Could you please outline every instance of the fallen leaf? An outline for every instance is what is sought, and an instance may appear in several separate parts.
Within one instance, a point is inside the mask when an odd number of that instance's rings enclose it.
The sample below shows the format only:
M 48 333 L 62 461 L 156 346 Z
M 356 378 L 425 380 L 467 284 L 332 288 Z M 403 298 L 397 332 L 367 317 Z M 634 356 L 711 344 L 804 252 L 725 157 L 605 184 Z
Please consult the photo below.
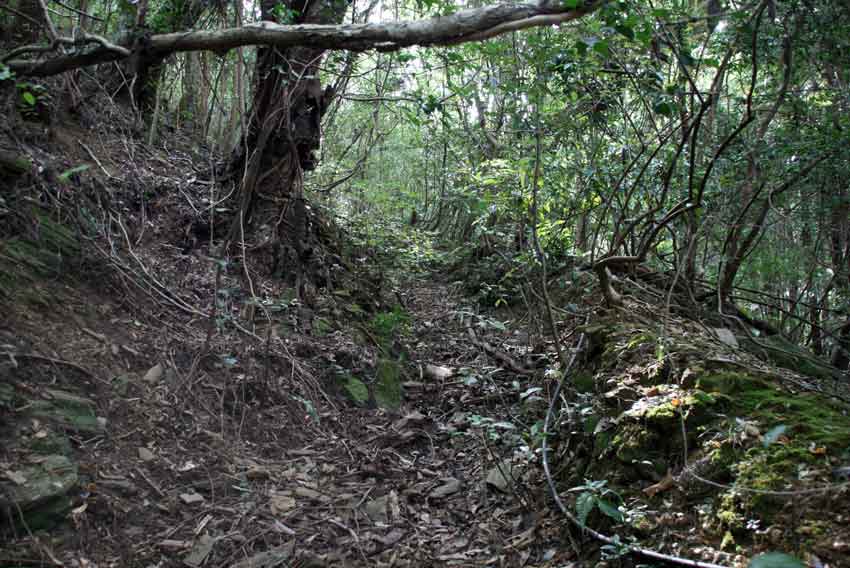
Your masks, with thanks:
M 455 478 L 445 478 L 444 484 L 432 490 L 428 496 L 431 498 L 443 498 L 458 492 L 461 488 L 462 484 L 461 481 Z
M 315 490 L 303 486 L 299 486 L 295 488 L 294 492 L 296 496 L 303 497 L 309 499 L 320 501 L 327 501 L 329 498 L 323 494 Z
M 670 489 L 674 486 L 674 480 L 670 471 L 668 471 L 664 478 L 658 482 L 644 489 L 643 492 L 650 497 L 654 497 L 658 493 L 666 491 Z
M 428 364 L 425 368 L 425 377 L 435 380 L 444 380 L 449 378 L 455 374 L 453 370 L 447 367 Z
M 377 537 L 376 541 L 377 540 L 383 544 L 383 545 L 388 547 L 393 545 L 400 541 L 405 535 L 404 531 L 400 529 L 394 529 L 384 537 Z
M 195 493 L 184 493 L 179 496 L 184 503 L 188 505 L 200 503 L 206 499 L 202 495 Z
M 162 378 L 164 371 L 163 366 L 159 363 L 155 365 L 147 371 L 142 380 L 148 383 L 153 383 L 157 382 Z
M 370 500 L 366 503 L 364 508 L 368 516 L 374 523 L 387 524 L 389 519 L 387 511 L 388 497 L 385 496 Z
M 138 455 L 141 460 L 145 462 L 150 462 L 156 459 L 155 455 L 148 449 L 144 447 L 138 447 Z
M 162 541 L 157 545 L 160 547 L 169 550 L 179 550 L 188 548 L 192 545 L 190 541 L 180 540 L 175 540 L 167 539 Z
M 182 561 L 189 566 L 198 567 L 202 565 L 212 550 L 216 540 L 206 533 L 205 532 L 195 543 L 188 555 Z
M 27 478 L 18 472 L 9 470 L 5 470 L 4 473 L 6 477 L 18 485 L 23 485 L 27 483 Z
M 253 481 L 258 480 L 270 479 L 270 473 L 268 470 L 258 467 L 253 467 L 246 472 L 246 478 Z
M 512 464 L 505 462 L 503 462 L 490 469 L 487 475 L 486 480 L 487 485 L 492 487 L 503 493 L 507 493 L 512 480 Z
M 280 515 L 288 512 L 295 508 L 296 504 L 296 500 L 290 495 L 278 492 L 271 492 L 269 503 L 272 512 L 277 515 Z

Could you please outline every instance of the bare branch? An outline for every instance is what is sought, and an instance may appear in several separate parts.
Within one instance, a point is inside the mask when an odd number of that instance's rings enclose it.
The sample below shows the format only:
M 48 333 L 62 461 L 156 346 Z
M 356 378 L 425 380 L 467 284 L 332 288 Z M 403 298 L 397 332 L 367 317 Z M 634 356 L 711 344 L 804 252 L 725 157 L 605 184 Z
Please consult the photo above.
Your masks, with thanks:
M 81 44 L 98 44 L 102 49 L 115 54 L 123 58 L 128 57 L 133 53 L 130 50 L 122 46 L 113 44 L 101 36 L 83 32 L 77 40 L 64 36 L 57 36 L 50 44 L 44 45 L 28 45 L 22 46 L 13 50 L 1 58 L 0 62 L 4 62 L 8 59 L 27 53 L 45 53 L 55 51 L 60 45 L 77 46 Z M 9 67 L 14 70 L 14 65 L 10 62 Z M 75 56 L 70 56 L 67 58 L 72 58 Z
M 601 6 L 606 0 L 597 0 L 587 3 L 580 9 L 568 9 L 555 0 L 539 0 L 517 4 L 504 3 L 463 10 L 451 15 L 411 21 L 333 25 L 314 24 L 282 25 L 267 21 L 235 28 L 215 30 L 201 30 L 154 35 L 143 43 L 147 54 L 163 56 L 176 52 L 209 50 L 219 52 L 243 46 L 264 45 L 285 48 L 296 46 L 308 46 L 317 48 L 356 51 L 376 50 L 381 51 L 394 51 L 411 46 L 445 46 L 482 40 L 513 31 L 534 27 L 560 24 L 580 18 Z M 44 61 L 3 58 L 10 69 L 19 75 L 50 76 L 80 67 L 124 59 L 127 53 L 101 45 L 99 49 L 84 53 L 71 54 Z M 131 37 L 126 35 L 112 46 L 128 50 L 133 46 Z

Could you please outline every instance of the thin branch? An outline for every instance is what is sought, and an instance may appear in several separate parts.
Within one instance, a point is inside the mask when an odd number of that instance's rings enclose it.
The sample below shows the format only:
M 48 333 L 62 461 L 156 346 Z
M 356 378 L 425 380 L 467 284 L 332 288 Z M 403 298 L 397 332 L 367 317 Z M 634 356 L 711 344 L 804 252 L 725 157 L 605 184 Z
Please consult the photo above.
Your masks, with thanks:
M 90 14 L 68 5 L 64 3 L 59 0 L 49 0 L 52 2 L 68 10 L 86 18 L 101 22 L 105 21 L 104 19 Z
M 54 51 L 62 45 L 72 46 L 77 47 L 81 44 L 97 44 L 103 49 L 107 51 L 123 57 L 129 57 L 132 53 L 130 50 L 122 46 L 114 44 L 101 36 L 94 34 L 83 32 L 77 40 L 66 36 L 57 36 L 47 45 L 26 45 L 15 49 L 0 58 L 0 62 L 8 62 L 10 68 L 14 68 L 14 61 L 7 61 L 15 57 L 27 53 L 45 53 Z

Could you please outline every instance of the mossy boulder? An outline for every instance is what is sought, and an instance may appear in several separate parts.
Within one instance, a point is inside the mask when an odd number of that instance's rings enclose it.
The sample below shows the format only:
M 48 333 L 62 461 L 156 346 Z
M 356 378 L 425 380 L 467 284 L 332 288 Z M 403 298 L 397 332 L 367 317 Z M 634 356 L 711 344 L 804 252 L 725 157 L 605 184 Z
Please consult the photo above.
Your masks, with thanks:
M 66 456 L 54 454 L 38 458 L 37 463 L 19 469 L 0 481 L 0 507 L 3 511 L 2 519 L 14 519 L 16 523 L 20 521 L 19 510 L 23 517 L 23 521 L 30 530 L 46 529 L 63 520 L 72 506 L 72 501 L 69 494 L 78 482 L 78 473 L 76 465 Z

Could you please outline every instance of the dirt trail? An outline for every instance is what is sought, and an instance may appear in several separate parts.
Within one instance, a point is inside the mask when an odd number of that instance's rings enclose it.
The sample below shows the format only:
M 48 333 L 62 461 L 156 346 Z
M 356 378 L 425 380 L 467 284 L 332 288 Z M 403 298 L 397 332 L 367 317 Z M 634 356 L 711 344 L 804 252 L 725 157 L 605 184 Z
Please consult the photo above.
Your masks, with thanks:
M 519 403 L 526 379 L 502 370 L 468 338 L 468 322 L 489 335 L 488 342 L 510 351 L 510 334 L 482 326 L 446 284 L 418 278 L 400 294 L 412 319 L 405 341 L 404 402 L 398 412 L 356 406 L 337 394 L 319 392 L 340 366 L 358 372 L 376 363 L 343 329 L 318 338 L 296 333 L 266 348 L 246 338 L 243 346 L 228 344 L 232 357 L 219 345 L 202 358 L 191 355 L 206 331 L 176 326 L 164 313 L 142 322 L 111 298 L 65 288 L 57 310 L 32 310 L 9 322 L 4 343 L 18 352 L 51 353 L 69 366 L 42 360 L 20 360 L 15 383 L 39 392 L 57 386 L 91 399 L 107 430 L 88 437 L 69 431 L 73 457 L 79 465 L 79 483 L 72 493 L 74 507 L 62 527 L 43 533 L 20 528 L 0 550 L 0 563 L 63 564 L 69 566 L 517 566 L 554 565 L 568 553 L 558 520 L 546 518 L 542 485 L 521 447 L 521 435 L 535 418 Z M 9 468 L 35 458 L 25 443 L 55 426 L 48 421 L 23 424 L 0 460 Z M 318 407 L 291 393 L 311 393 L 324 402 Z M 27 344 L 21 337 L 44 337 L 42 345 Z

